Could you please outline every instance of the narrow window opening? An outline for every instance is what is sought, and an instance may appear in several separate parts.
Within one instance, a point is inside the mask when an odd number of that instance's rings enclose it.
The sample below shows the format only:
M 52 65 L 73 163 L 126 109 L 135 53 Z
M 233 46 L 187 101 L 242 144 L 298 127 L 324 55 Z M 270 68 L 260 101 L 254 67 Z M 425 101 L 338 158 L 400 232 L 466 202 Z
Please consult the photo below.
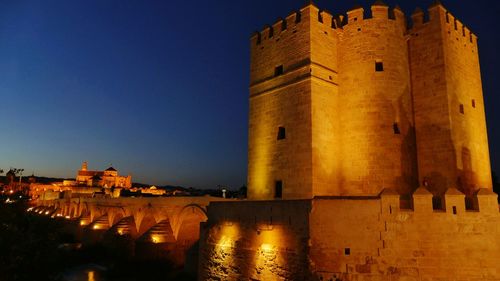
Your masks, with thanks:
M 454 24 L 454 29 L 457 30 L 458 29 L 457 22 L 455 19 Z
M 301 13 L 299 12 L 297 12 L 296 15 L 295 23 L 297 23 L 301 22 Z
M 345 248 L 344 251 L 345 256 L 349 256 L 351 252 L 350 249 L 351 248 Z
M 375 68 L 376 72 L 380 72 L 384 71 L 384 69 L 383 62 L 379 61 L 378 61 L 376 62 L 375 63 Z
M 256 43 L 257 45 L 261 44 L 261 36 L 260 32 L 257 32 L 257 39 Z
M 462 33 L 465 38 L 466 33 L 465 32 L 465 27 L 462 28 Z
M 472 99 L 472 107 L 475 108 L 476 108 L 476 104 L 475 99 Z
M 286 131 L 284 127 L 279 127 L 278 130 L 277 140 L 282 140 L 286 138 Z
M 283 67 L 283 65 L 278 65 L 280 66 L 275 67 L 275 77 L 278 76 L 282 75 L 284 70 Z
M 282 198 L 283 185 L 282 181 L 276 181 L 275 184 L 275 190 L 274 199 L 275 197 L 277 199 Z
M 449 23 L 449 15 L 450 14 L 446 13 L 446 22 Z
M 456 206 L 454 206 L 452 207 L 453 211 L 453 214 L 456 215 L 457 213 L 457 211 Z
M 399 134 L 397 135 L 401 134 L 400 129 L 398 123 L 394 123 L 393 126 L 394 135 L 395 134 Z
M 360 32 L 361 30 L 361 28 L 358 28 L 357 31 Z
M 270 27 L 269 28 L 269 38 L 272 38 L 274 35 L 274 30 L 272 26 Z
M 392 214 L 392 206 L 389 206 L 389 213 Z
M 329 80 L 332 80 L 332 76 L 329 76 Z
M 318 11 L 318 21 L 321 23 L 323 23 L 323 18 L 321 12 L 322 11 Z
M 356 16 L 353 20 L 356 21 L 358 20 Z
M 282 21 L 281 30 L 283 31 L 287 29 L 287 23 L 286 19 Z
M 463 114 L 464 114 L 464 105 L 462 104 L 460 104 L 459 109 L 460 113 Z

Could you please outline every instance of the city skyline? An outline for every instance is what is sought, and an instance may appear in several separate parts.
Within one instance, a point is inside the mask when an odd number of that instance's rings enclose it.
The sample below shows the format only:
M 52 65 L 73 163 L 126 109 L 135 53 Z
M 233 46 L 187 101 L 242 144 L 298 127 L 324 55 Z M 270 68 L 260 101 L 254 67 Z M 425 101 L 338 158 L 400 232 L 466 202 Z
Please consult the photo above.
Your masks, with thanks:
M 4 105 L 0 113 L 0 129 L 4 138 L 0 141 L 0 168 L 7 172 L 9 166 L 26 169 L 23 174 L 59 177 L 72 177 L 83 161 L 88 161 L 91 169 L 105 169 L 110 163 L 125 174 L 133 174 L 134 181 L 161 185 L 167 184 L 210 188 L 220 184 L 236 188 L 246 183 L 247 153 L 249 38 L 252 31 L 262 29 L 262 22 L 274 23 L 277 15 L 285 15 L 303 5 L 306 1 L 254 1 L 237 5 L 228 1 L 212 3 L 197 2 L 182 3 L 111 1 L 104 3 L 97 1 L 54 2 L 50 5 L 32 2 L 6 4 L 0 13 L 0 69 L 4 74 L 0 79 L 0 96 Z M 500 63 L 496 50 L 499 46 L 494 15 L 500 10 L 499 3 L 446 1 L 445 5 L 478 36 L 492 167 L 497 172 L 500 159 L 500 149 L 495 145 L 500 139 L 500 133 L 494 130 L 500 119 L 500 113 L 494 109 L 499 102 L 494 67 Z M 343 12 L 353 6 L 355 1 L 314 1 L 322 8 L 327 8 L 334 14 Z M 408 17 L 415 5 L 425 8 L 433 1 L 385 1 L 390 5 L 400 4 Z M 374 1 L 359 1 L 365 8 Z

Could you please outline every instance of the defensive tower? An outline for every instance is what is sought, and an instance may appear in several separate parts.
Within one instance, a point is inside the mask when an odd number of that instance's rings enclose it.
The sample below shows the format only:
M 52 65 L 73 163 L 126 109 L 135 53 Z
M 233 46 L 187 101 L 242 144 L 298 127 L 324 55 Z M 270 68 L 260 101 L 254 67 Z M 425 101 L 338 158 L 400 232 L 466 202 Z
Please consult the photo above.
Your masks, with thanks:
M 414 100 L 420 180 L 427 182 L 431 191 L 439 196 L 449 187 L 455 187 L 469 196 L 480 187 L 492 188 L 492 184 L 484 106 L 478 52 L 477 37 L 465 26 L 440 4 L 436 3 L 428 9 L 429 19 L 425 20 L 424 13 L 418 9 L 412 15 L 413 27 L 408 31 L 412 81 L 412 89 Z
M 363 7 L 355 7 L 343 15 L 334 16 L 310 4 L 256 33 L 251 38 L 250 110 L 249 119 L 248 195 L 250 199 L 305 199 L 317 196 L 338 196 L 377 195 L 385 188 L 392 188 L 402 195 L 410 195 L 423 182 L 435 195 L 442 195 L 447 188 L 455 187 L 468 195 L 480 188 L 491 188 L 491 180 L 486 129 L 476 37 L 438 3 L 429 8 L 429 20 L 425 20 L 424 11 L 418 10 L 412 15 L 412 28 L 407 28 L 405 15 L 398 7 L 391 9 L 380 0 L 371 6 L 371 17 L 366 17 Z

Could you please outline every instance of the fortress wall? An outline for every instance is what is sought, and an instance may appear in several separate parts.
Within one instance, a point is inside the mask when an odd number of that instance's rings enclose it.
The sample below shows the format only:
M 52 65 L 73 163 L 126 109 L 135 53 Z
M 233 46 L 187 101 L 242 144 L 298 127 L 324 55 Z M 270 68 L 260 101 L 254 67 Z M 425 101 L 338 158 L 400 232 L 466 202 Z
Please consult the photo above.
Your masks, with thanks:
M 312 174 L 311 97 L 311 22 L 318 22 L 318 10 L 311 6 L 307 6 L 298 13 L 293 13 L 284 20 L 273 25 L 272 37 L 269 39 L 271 29 L 267 28 L 262 32 L 252 37 L 251 44 L 251 73 L 249 127 L 248 182 L 249 198 L 258 200 L 274 198 L 276 182 L 281 180 L 283 188 L 283 199 L 312 198 Z M 286 135 L 284 139 L 278 141 L 278 133 L 279 127 L 284 127 Z M 283 65 L 283 73 L 275 73 L 276 67 Z
M 444 50 L 442 36 L 441 14 L 437 11 L 430 14 L 430 21 L 423 24 L 424 13 L 420 11 L 412 14 L 413 26 L 410 32 L 411 38 L 409 42 L 412 82 L 412 90 L 414 102 L 419 173 L 420 181 L 427 181 L 431 191 L 435 194 L 443 194 L 447 186 L 451 186 L 455 183 L 450 179 L 456 179 L 454 167 L 454 156 L 453 147 L 450 136 L 451 132 L 451 125 L 449 117 L 446 113 L 450 111 L 446 94 L 447 90 L 444 65 Z
M 301 81 L 294 86 L 280 89 L 274 92 L 250 98 L 249 135 L 248 168 L 248 198 L 258 200 L 273 198 L 276 181 L 283 181 L 283 196 L 287 198 L 302 197 L 311 197 L 311 127 L 311 118 L 310 114 L 311 110 L 310 87 L 306 81 Z M 279 127 L 284 127 L 286 131 L 286 138 L 281 140 L 277 139 Z
M 491 178 L 486 127 L 476 37 L 440 5 L 434 5 L 429 10 L 429 21 L 424 23 L 424 13 L 420 11 L 412 16 L 414 24 L 411 30 L 410 48 L 412 81 L 416 124 L 419 173 L 421 181 L 427 181 L 433 193 L 442 194 L 448 187 L 455 186 L 470 196 L 474 191 L 482 187 L 491 188 Z
M 322 195 L 334 193 L 339 180 L 340 162 L 340 129 L 338 119 L 340 118 L 339 113 L 339 88 L 338 73 L 339 69 L 338 62 L 338 44 L 341 30 L 332 28 L 332 24 L 334 24 L 332 15 L 325 11 L 320 11 L 315 7 L 313 7 L 317 20 L 311 20 L 311 77 L 312 137 L 312 171 L 313 195 Z
M 382 196 L 381 200 L 369 201 L 356 201 L 314 200 L 310 220 L 311 234 L 310 257 L 314 265 L 312 270 L 324 279 L 335 278 L 342 280 L 500 280 L 498 276 L 500 268 L 497 262 L 500 255 L 500 244 L 497 238 L 499 234 L 498 224 L 500 219 L 495 194 L 478 195 L 480 211 L 465 211 L 464 195 L 446 195 L 447 207 L 445 211 L 432 210 L 432 195 L 428 193 L 423 195 L 414 195 L 414 210 L 399 209 L 397 195 Z M 347 247 L 351 248 L 348 256 L 344 251 Z M 455 206 L 457 214 L 452 213 Z
M 233 204 L 211 204 L 208 209 L 209 221 L 201 225 L 199 272 L 198 280 L 308 280 L 307 269 L 308 214 L 310 209 L 310 201 L 255 201 L 253 202 L 240 202 Z
M 266 25 L 262 31 L 256 32 L 252 35 L 250 42 L 251 63 L 250 76 L 250 82 L 251 86 L 274 77 L 275 66 L 283 64 L 285 72 L 298 66 L 304 63 L 304 60 L 309 57 L 310 47 L 309 41 L 310 25 L 310 10 L 308 6 L 301 10 L 292 13 L 284 19 L 278 21 L 272 25 Z M 294 49 L 289 47 L 294 45 Z
M 254 199 L 270 199 L 274 197 L 276 181 L 283 181 L 285 196 L 310 196 L 311 177 L 310 148 L 307 144 L 311 142 L 310 131 L 310 87 L 305 79 L 309 74 L 308 61 L 310 50 L 309 32 L 310 30 L 308 9 L 291 14 L 284 20 L 277 23 L 252 37 L 251 42 L 250 100 L 249 121 L 248 182 L 248 197 Z M 286 129 L 286 138 L 282 140 L 277 140 L 279 126 Z M 283 65 L 283 74 L 275 76 L 275 70 L 278 65 Z M 298 194 L 294 191 L 306 193 Z
M 442 33 L 443 33 L 446 79 L 452 131 L 452 139 L 454 146 L 456 162 L 455 167 L 458 175 L 456 187 L 469 195 L 479 188 L 492 188 L 487 133 L 478 52 L 477 37 L 460 22 L 447 12 L 444 18 Z M 442 14 L 444 9 L 439 9 Z M 460 112 L 463 106 L 463 113 Z
M 417 190 L 413 197 L 413 209 L 399 209 L 399 195 L 390 192 L 379 197 L 322 197 L 311 200 L 293 201 L 268 201 L 232 203 L 213 203 L 209 206 L 207 223 L 203 223 L 200 241 L 200 257 L 199 280 L 395 280 L 399 281 L 420 280 L 499 280 L 500 266 L 497 262 L 500 257 L 500 244 L 498 240 L 500 217 L 496 195 L 484 188 L 476 197 L 476 211 L 465 211 L 464 194 L 452 189 L 445 197 L 446 210 L 432 210 L 432 194 L 427 191 Z
M 342 134 L 342 180 L 335 195 L 376 195 L 385 187 L 392 187 L 402 194 L 410 194 L 417 186 L 416 148 L 415 143 L 412 105 L 410 91 L 410 78 L 404 18 L 400 11 L 394 11 L 395 19 L 389 18 L 389 11 L 387 6 L 372 6 L 373 18 L 365 18 L 363 7 L 348 11 L 348 24 L 344 26 L 339 50 L 339 85 L 340 89 L 339 100 L 339 120 Z M 376 71 L 376 62 L 383 63 L 383 71 Z M 395 125 L 400 134 L 395 133 Z

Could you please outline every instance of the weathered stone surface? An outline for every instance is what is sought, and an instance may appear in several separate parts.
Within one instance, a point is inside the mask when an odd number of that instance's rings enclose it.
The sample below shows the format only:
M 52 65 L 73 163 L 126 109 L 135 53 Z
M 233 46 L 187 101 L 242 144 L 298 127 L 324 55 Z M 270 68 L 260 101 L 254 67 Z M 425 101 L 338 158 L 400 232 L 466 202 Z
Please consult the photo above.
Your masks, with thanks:
M 394 208 L 392 213 L 383 212 L 390 202 L 377 198 L 366 197 L 362 198 L 319 198 L 310 200 L 274 201 L 223 202 L 210 204 L 208 208 L 208 221 L 201 227 L 199 280 L 317 280 L 321 277 L 326 280 L 425 280 L 500 280 L 500 238 L 500 212 L 486 213 L 475 211 L 465 211 L 454 214 L 452 210 L 442 211 L 423 211 Z M 425 200 L 432 206 L 432 197 L 426 196 Z M 496 194 L 488 194 L 491 198 L 496 198 Z
M 454 187 L 470 197 L 478 188 L 492 188 L 485 118 L 477 49 L 477 38 L 440 5 L 436 4 L 429 9 L 430 19 L 424 23 L 424 15 L 421 11 L 412 16 L 414 23 L 411 29 L 407 28 L 405 15 L 398 9 L 391 10 L 385 5 L 372 5 L 372 18 L 365 18 L 363 8 L 356 8 L 348 12 L 346 24 L 314 6 L 310 5 L 254 35 L 251 40 L 250 97 L 248 169 L 249 198 L 259 200 L 274 199 L 276 182 L 281 182 L 283 199 L 308 199 L 318 196 L 377 195 L 385 188 L 391 188 L 401 195 L 410 196 L 422 182 L 433 195 L 442 196 L 448 187 Z M 286 139 L 277 140 L 279 126 L 286 130 Z

